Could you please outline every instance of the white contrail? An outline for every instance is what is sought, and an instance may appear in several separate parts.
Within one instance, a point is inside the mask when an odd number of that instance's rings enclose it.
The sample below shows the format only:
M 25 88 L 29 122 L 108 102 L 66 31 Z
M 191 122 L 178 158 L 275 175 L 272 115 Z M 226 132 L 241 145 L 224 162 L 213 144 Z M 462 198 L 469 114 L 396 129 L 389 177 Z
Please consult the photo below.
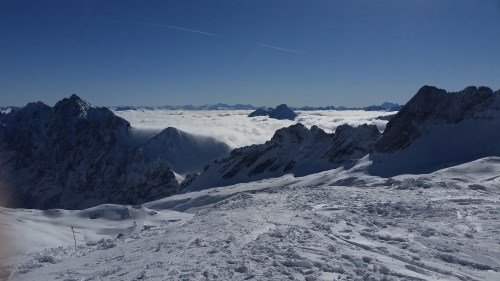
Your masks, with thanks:
M 130 21 L 112 20 L 115 22 L 133 24 L 142 25 L 155 26 L 162 27 L 175 30 L 183 31 L 200 34 L 209 36 L 214 37 L 219 37 L 219 35 L 203 31 L 192 29 L 187 28 L 173 25 L 170 25 L 157 23 L 143 22 Z
M 260 43 L 256 43 L 257 46 L 269 48 L 286 52 L 291 53 L 302 55 L 306 55 L 303 52 L 291 49 L 283 48 L 275 46 Z

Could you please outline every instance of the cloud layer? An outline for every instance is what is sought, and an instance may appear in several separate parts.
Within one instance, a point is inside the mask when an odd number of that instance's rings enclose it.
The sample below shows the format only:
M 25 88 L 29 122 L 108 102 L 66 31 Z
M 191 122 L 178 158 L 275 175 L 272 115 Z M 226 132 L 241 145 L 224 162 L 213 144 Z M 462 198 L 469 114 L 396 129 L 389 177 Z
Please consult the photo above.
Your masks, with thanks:
M 346 123 L 355 126 L 363 124 L 373 124 L 383 131 L 387 122 L 376 117 L 393 114 L 394 112 L 360 111 L 298 111 L 299 116 L 293 121 L 271 119 L 267 117 L 246 117 L 252 111 L 234 110 L 204 111 L 164 110 L 128 110 L 126 111 L 116 111 L 115 114 L 129 121 L 134 128 L 153 132 L 157 132 L 167 127 L 174 127 L 196 135 L 210 136 L 222 141 L 234 148 L 249 145 L 263 143 L 271 138 L 276 130 L 299 122 L 308 127 L 315 125 L 330 133 L 335 131 L 338 126 Z

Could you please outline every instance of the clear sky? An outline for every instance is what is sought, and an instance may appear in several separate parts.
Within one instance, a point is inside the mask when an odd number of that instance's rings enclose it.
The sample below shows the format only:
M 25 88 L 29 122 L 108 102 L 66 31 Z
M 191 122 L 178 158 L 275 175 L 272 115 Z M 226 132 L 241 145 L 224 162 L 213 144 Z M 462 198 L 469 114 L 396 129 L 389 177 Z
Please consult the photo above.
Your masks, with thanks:
M 74 92 L 95 105 L 145 105 L 225 103 L 248 103 L 256 105 L 339 105 L 354 106 L 376 104 L 386 101 L 405 103 L 424 84 L 433 85 L 453 91 L 460 90 L 469 85 L 487 85 L 495 90 L 500 88 L 500 1 L 476 0 L 415 0 L 345 1 L 201 0 L 197 1 L 55 0 L 46 1 L 2 0 L 0 4 L 0 105 L 19 105 L 38 100 L 51 104 Z

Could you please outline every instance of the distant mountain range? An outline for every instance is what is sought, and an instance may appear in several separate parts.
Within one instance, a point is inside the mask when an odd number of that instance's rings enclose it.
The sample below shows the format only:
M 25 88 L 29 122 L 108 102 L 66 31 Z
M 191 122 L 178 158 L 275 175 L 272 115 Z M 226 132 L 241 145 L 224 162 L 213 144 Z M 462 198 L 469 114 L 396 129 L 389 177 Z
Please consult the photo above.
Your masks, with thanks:
M 267 107 L 262 107 L 245 104 L 239 104 L 231 105 L 219 103 L 220 104 L 208 105 L 191 105 L 175 106 L 171 105 L 157 106 L 113 106 L 109 108 L 116 111 L 135 110 L 206 110 L 253 110 L 262 109 L 266 111 Z M 322 110 L 354 110 L 377 111 L 397 111 L 403 107 L 395 103 L 385 102 L 380 105 L 374 105 L 363 107 L 330 106 L 314 107 L 310 106 L 296 107 L 289 107 L 290 109 L 295 110 L 303 111 Z
M 109 106 L 108 108 L 114 111 L 139 110 L 248 110 L 267 109 L 267 107 L 261 106 L 255 106 L 247 104 L 240 104 L 230 105 L 222 103 L 207 105 L 174 105 L 152 106 Z M 294 107 L 290 106 L 289 108 L 293 110 L 305 111 L 320 110 L 354 110 L 377 111 L 399 111 L 403 106 L 396 103 L 385 102 L 380 105 L 374 105 L 362 107 L 329 106 L 319 106 L 315 107 L 311 106 Z M 21 107 L 13 106 L 0 106 L 0 113 L 7 113 L 13 110 L 19 109 Z

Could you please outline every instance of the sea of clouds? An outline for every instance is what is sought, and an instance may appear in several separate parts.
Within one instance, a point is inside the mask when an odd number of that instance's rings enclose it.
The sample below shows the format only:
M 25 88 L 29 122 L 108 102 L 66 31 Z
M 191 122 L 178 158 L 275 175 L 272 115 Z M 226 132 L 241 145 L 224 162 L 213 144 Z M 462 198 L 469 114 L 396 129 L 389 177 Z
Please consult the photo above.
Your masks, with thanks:
M 128 120 L 134 128 L 152 133 L 158 132 L 167 127 L 174 127 L 192 134 L 213 137 L 226 143 L 233 148 L 263 143 L 271 138 L 277 129 L 297 123 L 301 123 L 309 128 L 315 124 L 330 134 L 340 125 L 345 124 L 356 126 L 366 123 L 376 125 L 382 132 L 387 122 L 376 117 L 394 114 L 396 112 L 385 112 L 354 110 L 340 111 L 332 110 L 310 111 L 296 111 L 299 115 L 294 121 L 273 119 L 266 117 L 246 117 L 252 111 L 238 110 L 196 111 L 182 110 L 150 110 L 136 109 L 138 110 L 114 111 L 116 115 Z

